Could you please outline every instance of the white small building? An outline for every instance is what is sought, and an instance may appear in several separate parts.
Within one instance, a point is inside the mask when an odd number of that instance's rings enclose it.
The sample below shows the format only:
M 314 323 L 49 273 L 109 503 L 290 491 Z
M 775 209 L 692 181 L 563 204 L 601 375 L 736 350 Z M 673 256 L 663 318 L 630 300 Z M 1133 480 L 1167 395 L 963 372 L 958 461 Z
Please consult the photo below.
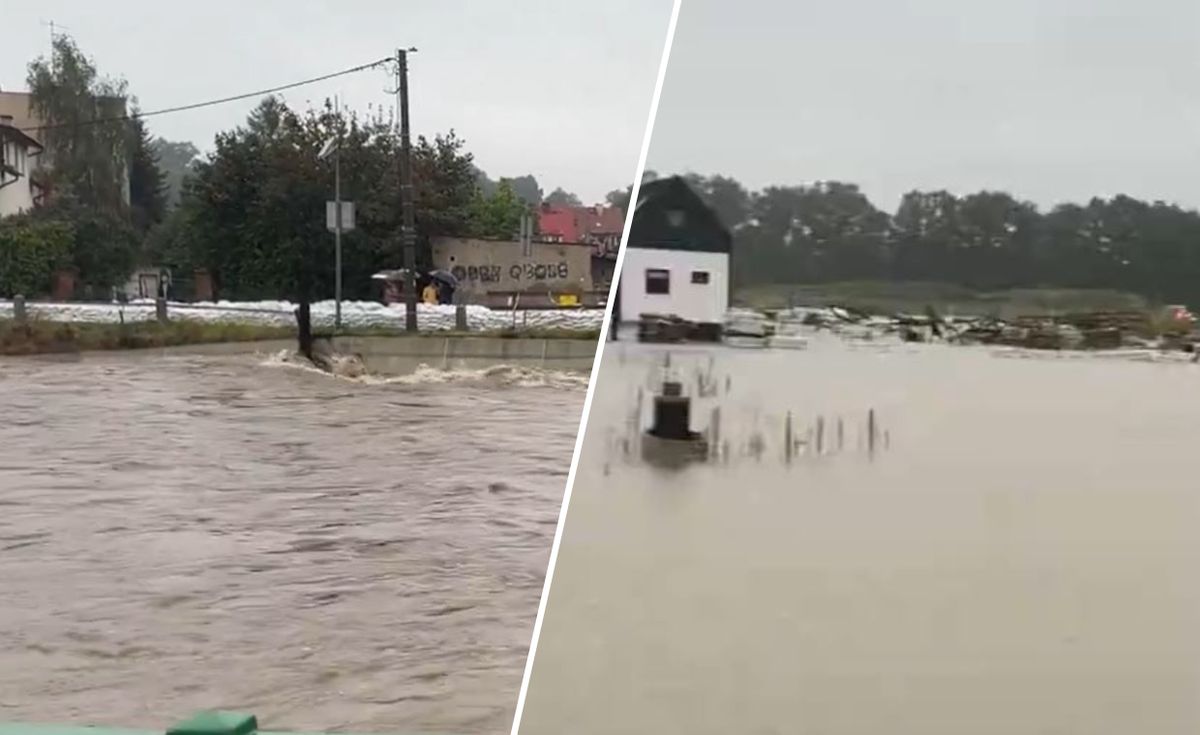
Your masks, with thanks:
M 720 324 L 729 308 L 731 236 L 715 214 L 679 176 L 642 184 L 623 260 L 617 299 L 618 319 L 623 322 L 637 322 L 643 314 L 677 317 L 697 324 Z
M 19 214 L 33 208 L 35 200 L 35 188 L 30 175 L 34 168 L 33 158 L 42 152 L 43 148 L 36 140 L 14 125 L 12 116 L 0 116 L 0 218 Z

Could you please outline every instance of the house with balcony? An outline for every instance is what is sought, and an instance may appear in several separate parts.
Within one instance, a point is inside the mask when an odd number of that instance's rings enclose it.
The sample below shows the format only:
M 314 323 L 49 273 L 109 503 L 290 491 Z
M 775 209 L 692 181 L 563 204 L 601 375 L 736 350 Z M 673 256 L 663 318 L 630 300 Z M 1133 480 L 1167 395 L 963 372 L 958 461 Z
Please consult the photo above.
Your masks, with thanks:
M 46 177 L 37 175 L 39 169 L 44 172 L 52 166 L 52 152 L 45 149 L 43 131 L 46 123 L 34 110 L 32 95 L 27 92 L 0 91 L 0 121 L 5 121 L 9 129 L 22 134 L 37 146 L 36 158 L 30 157 L 33 165 L 29 167 L 33 205 L 43 204 L 53 197 L 53 191 L 40 189 L 37 181 L 46 181 Z M 125 100 L 118 98 L 104 97 L 97 99 L 97 117 L 119 117 L 125 115 L 127 110 Z M 127 206 L 131 201 L 130 181 L 130 168 L 127 161 L 122 171 L 122 199 Z M 0 214 L 5 212 L 0 202 Z
M 43 151 L 42 145 L 33 137 L 15 125 L 13 115 L 0 115 L 0 218 L 20 214 L 32 209 L 38 197 L 38 191 L 31 175 L 35 167 L 36 159 Z

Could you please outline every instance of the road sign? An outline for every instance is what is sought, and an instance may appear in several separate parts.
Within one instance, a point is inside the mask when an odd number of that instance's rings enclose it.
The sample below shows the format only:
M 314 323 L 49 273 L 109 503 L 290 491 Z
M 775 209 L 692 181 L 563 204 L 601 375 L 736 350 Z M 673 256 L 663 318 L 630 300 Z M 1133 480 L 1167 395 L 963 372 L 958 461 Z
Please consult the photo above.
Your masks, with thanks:
M 355 229 L 355 211 L 354 202 L 350 201 L 341 201 L 342 217 L 341 228 L 342 232 L 347 232 Z M 326 209 L 327 229 L 332 232 L 336 232 L 338 228 L 336 216 L 337 212 L 336 202 L 332 201 L 326 201 Z

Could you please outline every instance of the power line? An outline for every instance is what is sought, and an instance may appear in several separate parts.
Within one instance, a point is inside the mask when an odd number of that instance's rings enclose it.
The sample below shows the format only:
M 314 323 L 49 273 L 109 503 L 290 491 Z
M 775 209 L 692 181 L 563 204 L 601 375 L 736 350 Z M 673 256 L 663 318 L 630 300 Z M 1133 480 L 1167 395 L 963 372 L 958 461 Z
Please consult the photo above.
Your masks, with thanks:
M 324 81 L 378 67 L 395 61 L 395 57 L 389 57 L 340 71 L 271 88 L 208 101 L 173 107 L 135 114 L 91 119 L 78 122 L 52 124 L 19 128 L 25 132 L 36 132 L 71 127 L 129 121 L 133 120 L 213 106 L 271 94 Z

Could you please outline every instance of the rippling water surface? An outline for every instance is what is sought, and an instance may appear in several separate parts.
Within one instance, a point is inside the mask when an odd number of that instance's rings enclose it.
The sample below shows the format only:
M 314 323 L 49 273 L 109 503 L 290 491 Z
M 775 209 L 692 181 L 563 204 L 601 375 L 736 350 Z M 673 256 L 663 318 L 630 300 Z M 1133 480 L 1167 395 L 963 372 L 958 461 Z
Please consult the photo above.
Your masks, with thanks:
M 1200 366 L 1132 354 L 1074 357 L 933 346 L 858 346 L 816 338 L 807 352 L 673 349 L 672 366 L 698 397 L 701 374 L 713 396 L 697 399 L 693 426 L 705 429 L 717 404 L 729 460 L 671 471 L 642 463 L 628 435 L 640 388 L 648 414 L 650 378 L 665 352 L 643 345 L 609 344 L 604 355 L 525 710 L 522 735 L 800 733 L 819 735 L 1183 735 L 1200 731 L 1200 452 Z M 797 451 L 789 465 L 781 443 L 790 411 Z M 880 437 L 873 454 L 865 425 L 874 408 Z
M 504 369 L 446 375 L 428 372 L 398 381 L 345 381 L 259 357 L 176 357 L 116 355 L 78 361 L 0 361 L 0 719 L 163 727 L 201 708 L 228 708 L 254 712 L 269 727 L 373 731 L 502 732 L 509 728 L 569 462 L 587 377 Z

